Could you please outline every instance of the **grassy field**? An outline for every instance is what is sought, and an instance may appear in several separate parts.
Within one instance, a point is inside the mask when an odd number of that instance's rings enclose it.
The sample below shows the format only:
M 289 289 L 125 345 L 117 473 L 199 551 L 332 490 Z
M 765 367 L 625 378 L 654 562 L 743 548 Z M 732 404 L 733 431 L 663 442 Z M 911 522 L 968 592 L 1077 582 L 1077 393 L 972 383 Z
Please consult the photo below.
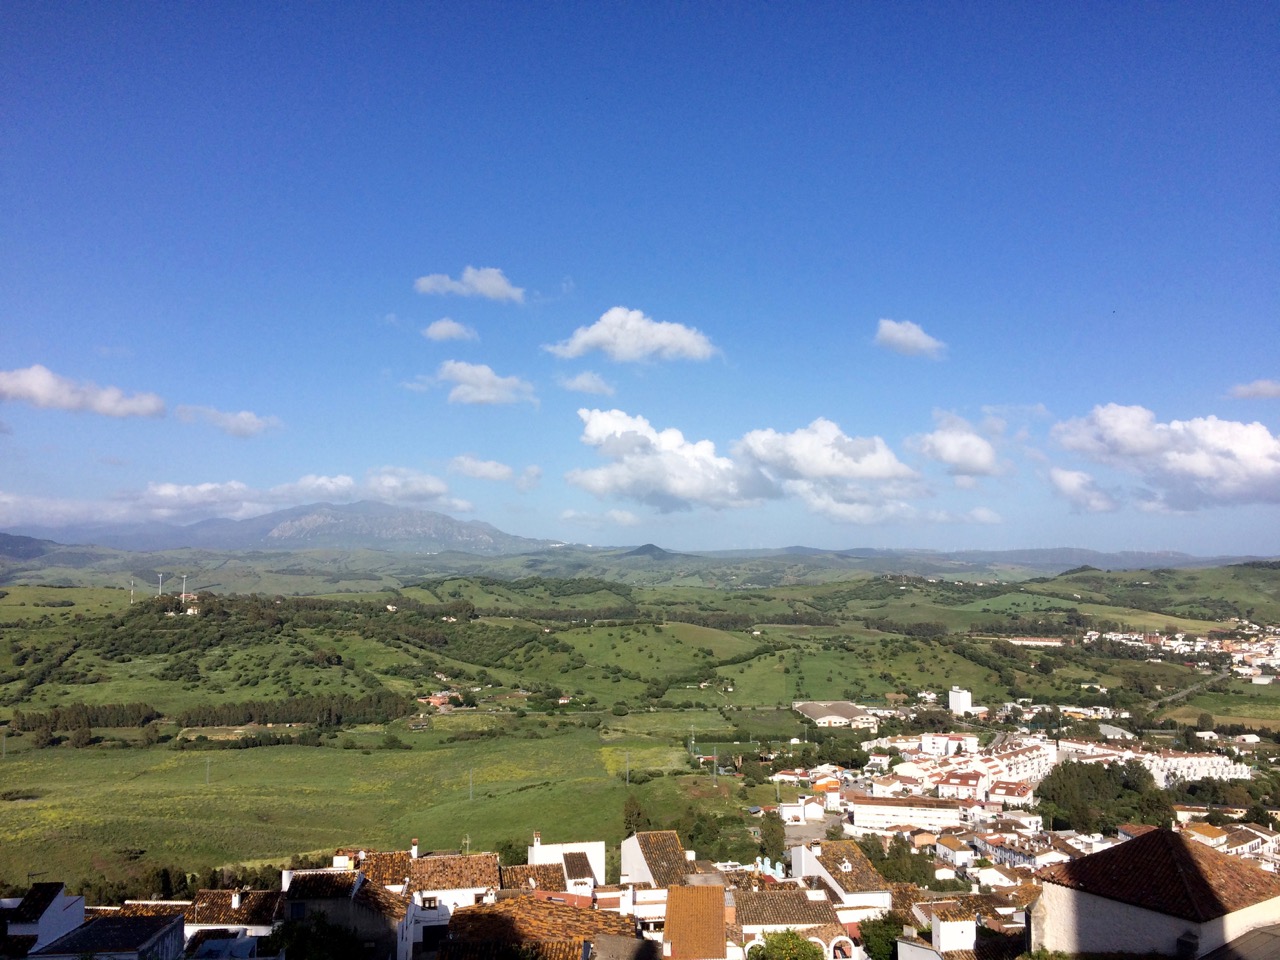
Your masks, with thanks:
M 481 709 L 433 716 L 420 731 L 399 720 L 388 728 L 413 749 L 381 750 L 388 727 L 371 725 L 339 730 L 320 747 L 283 746 L 202 752 L 143 746 L 144 730 L 94 730 L 97 746 L 32 749 L 36 736 L 6 737 L 0 777 L 0 880 L 14 881 L 37 869 L 70 878 L 158 862 L 196 868 L 242 860 L 272 860 L 346 844 L 396 846 L 417 835 L 428 848 L 484 847 L 540 829 L 548 840 L 597 836 L 619 841 L 625 772 L 685 772 L 687 740 L 726 746 L 738 738 L 781 741 L 806 734 L 788 707 L 796 699 L 883 701 L 887 694 L 966 687 L 978 703 L 999 704 L 1016 693 L 1049 702 L 1075 697 L 1086 684 L 1162 696 L 1204 678 L 1185 665 L 1108 658 L 1082 651 L 1021 650 L 970 635 L 987 626 L 1068 622 L 1066 618 L 1199 632 L 1227 625 L 1198 617 L 1241 608 L 1259 616 L 1272 608 L 1280 571 L 1250 568 L 1111 574 L 1094 570 L 1023 584 L 852 574 L 834 581 L 734 590 L 723 584 L 632 586 L 586 581 L 442 577 L 401 588 L 309 558 L 332 578 L 329 603 L 270 597 L 220 598 L 201 617 L 165 616 L 162 600 L 121 589 L 11 585 L 0 598 L 0 718 L 72 704 L 146 703 L 170 717 L 157 732 L 176 736 L 175 714 L 190 705 L 289 701 L 310 695 L 423 694 L 446 687 L 480 697 Z M 1221 721 L 1280 727 L 1280 689 L 1235 682 L 1228 693 L 1203 693 L 1171 710 L 1190 722 L 1207 710 Z M 673 817 L 707 784 L 697 777 L 664 775 L 632 788 Z M 469 604 L 487 615 L 455 622 L 444 615 L 446 604 Z M 316 574 L 283 565 L 271 575 L 281 582 Z M 246 729 L 228 726 L 184 734 L 226 738 Z M 729 813 L 745 801 L 711 795 Z
M 56 750 L 9 754 L 0 765 L 0 880 L 19 883 L 29 870 L 72 879 L 99 872 L 117 873 L 142 860 L 194 868 L 238 862 L 285 861 L 293 854 L 355 844 L 381 848 L 404 847 L 413 835 L 432 849 L 460 848 L 468 836 L 473 849 L 491 849 L 499 840 L 528 837 L 538 829 L 548 841 L 601 837 L 615 844 L 622 839 L 621 809 L 627 788 L 620 776 L 629 760 L 633 770 L 683 771 L 687 766 L 684 750 L 668 741 L 615 730 L 606 739 L 587 729 L 530 726 L 512 736 L 449 743 L 446 738 L 459 727 L 445 724 L 427 733 L 399 732 L 412 750 L 366 750 L 382 738 L 381 731 L 354 732 L 355 749 L 276 747 L 245 750 L 177 751 L 168 748 Z M 670 814 L 675 801 L 658 806 Z

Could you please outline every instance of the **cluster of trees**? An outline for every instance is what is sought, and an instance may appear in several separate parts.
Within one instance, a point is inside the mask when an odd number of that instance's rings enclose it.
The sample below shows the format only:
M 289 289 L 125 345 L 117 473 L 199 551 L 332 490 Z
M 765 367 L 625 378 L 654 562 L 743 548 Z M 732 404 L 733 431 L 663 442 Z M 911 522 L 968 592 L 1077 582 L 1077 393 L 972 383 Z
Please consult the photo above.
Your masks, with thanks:
M 100 727 L 141 728 L 161 717 L 160 712 L 149 705 L 141 703 L 96 705 L 79 703 L 52 707 L 46 712 L 37 712 L 14 709 L 10 724 L 15 730 L 30 731 L 45 728 L 52 730 L 71 730 L 88 727 Z
M 341 694 L 325 694 L 294 697 L 287 700 L 196 705 L 184 710 L 174 718 L 181 726 L 196 727 L 276 723 L 315 723 L 321 726 L 339 726 L 356 723 L 386 723 L 417 711 L 416 700 L 383 690 L 357 697 Z
M 1088 833 L 1101 831 L 1113 833 L 1120 824 L 1133 822 L 1167 827 L 1173 823 L 1174 815 L 1170 794 L 1156 788 L 1152 773 L 1136 759 L 1106 766 L 1070 761 L 1058 764 L 1036 789 L 1040 799 L 1040 809 L 1050 829 L 1071 829 Z

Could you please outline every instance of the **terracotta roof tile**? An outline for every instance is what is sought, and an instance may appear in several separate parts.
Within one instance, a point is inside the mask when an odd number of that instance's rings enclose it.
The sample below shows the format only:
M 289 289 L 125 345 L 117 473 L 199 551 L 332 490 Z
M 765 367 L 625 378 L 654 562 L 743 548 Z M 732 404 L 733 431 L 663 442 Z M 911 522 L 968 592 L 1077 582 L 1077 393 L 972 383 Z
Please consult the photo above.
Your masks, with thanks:
M 1036 875 L 1045 882 L 1057 884 L 1190 921 L 1201 923 L 1280 896 L 1280 878 L 1265 872 L 1253 864 L 1219 852 L 1202 843 L 1167 830 L 1157 830 L 1080 859 L 1043 868 Z M 1143 878 L 1143 882 L 1135 883 L 1133 878 Z
M 846 893 L 850 893 L 889 889 L 888 881 L 876 870 L 855 841 L 823 841 L 821 853 L 817 858 L 838 886 Z
M 20 923 L 36 923 L 65 887 L 62 882 L 40 882 L 33 883 L 20 902 L 9 915 L 10 921 Z
M 127 917 L 151 917 L 181 915 L 185 918 L 189 913 L 193 901 L 147 901 L 126 901 L 115 915 Z
M 523 889 L 536 889 L 559 892 L 566 891 L 568 887 L 564 869 L 560 864 L 525 864 L 500 867 L 501 887 L 506 890 Z
M 339 850 L 337 854 L 349 856 L 354 867 L 362 872 L 366 878 L 380 886 L 402 885 L 410 874 L 410 865 L 413 859 L 408 851 L 394 851 L 380 852 Z
M 670 887 L 683 884 L 685 876 L 692 870 L 676 831 L 639 832 L 635 835 L 643 856 L 657 887 Z
M 284 897 L 283 892 L 249 890 L 240 892 L 240 908 L 233 908 L 235 892 L 231 890 L 199 890 L 185 914 L 188 924 L 213 924 L 231 926 L 270 926 L 282 918 Z
M 595 879 L 589 858 L 586 853 L 579 851 L 570 851 L 563 854 L 563 866 L 566 877 L 570 880 L 581 879 Z
M 671 945 L 670 960 L 721 960 L 726 956 L 725 905 L 724 887 L 719 886 L 678 886 L 670 889 L 668 895 L 664 940 Z
M 803 890 L 787 889 L 764 891 L 739 891 L 735 894 L 736 922 L 743 926 L 785 925 L 793 927 L 809 927 L 840 922 L 832 903 L 828 899 L 811 900 Z
M 524 944 L 590 940 L 599 935 L 635 936 L 634 920 L 611 912 L 585 909 L 525 896 L 500 900 L 495 903 L 460 907 L 453 913 L 448 926 L 449 939 L 453 941 L 513 943 Z
M 286 900 L 336 899 L 351 897 L 359 880 L 358 871 L 338 869 L 307 869 L 293 871 L 291 881 L 286 893 Z
M 365 880 L 361 883 L 354 896 L 352 901 L 371 911 L 398 923 L 406 918 L 408 907 L 408 894 L 396 895 L 386 888 Z
M 410 891 L 434 891 L 456 889 L 498 889 L 501 885 L 499 858 L 495 852 L 470 855 L 455 855 L 420 857 L 411 862 Z

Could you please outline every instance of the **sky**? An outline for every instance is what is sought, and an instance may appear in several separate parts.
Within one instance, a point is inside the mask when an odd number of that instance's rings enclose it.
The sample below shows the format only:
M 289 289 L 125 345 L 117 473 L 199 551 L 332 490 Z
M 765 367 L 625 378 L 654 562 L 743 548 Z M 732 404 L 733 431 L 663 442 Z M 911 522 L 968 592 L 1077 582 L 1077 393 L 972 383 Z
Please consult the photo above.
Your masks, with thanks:
M 703 550 L 789 546 L 984 549 L 1052 547 L 1278 555 L 1280 542 L 1280 5 L 1263 3 L 405 3 L 0 3 L 0 529 L 256 515 L 298 504 L 379 500 L 491 523 L 510 534 L 583 543 Z

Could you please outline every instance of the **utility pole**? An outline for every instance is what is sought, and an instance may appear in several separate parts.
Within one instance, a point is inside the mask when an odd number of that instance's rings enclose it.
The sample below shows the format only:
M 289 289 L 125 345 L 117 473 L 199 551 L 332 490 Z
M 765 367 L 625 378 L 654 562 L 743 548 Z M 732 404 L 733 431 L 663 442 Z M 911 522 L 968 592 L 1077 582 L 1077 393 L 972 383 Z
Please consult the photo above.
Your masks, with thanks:
M 210 774 L 211 758 L 206 756 L 206 786 L 208 786 L 210 782 Z
M 469 802 L 474 800 L 474 772 L 472 768 L 469 772 Z
M 159 573 L 159 582 L 157 595 L 158 597 L 162 595 L 163 577 L 163 573 Z
M 630 780 L 630 771 L 629 754 L 629 750 L 625 751 L 626 765 L 626 784 L 629 788 Z

